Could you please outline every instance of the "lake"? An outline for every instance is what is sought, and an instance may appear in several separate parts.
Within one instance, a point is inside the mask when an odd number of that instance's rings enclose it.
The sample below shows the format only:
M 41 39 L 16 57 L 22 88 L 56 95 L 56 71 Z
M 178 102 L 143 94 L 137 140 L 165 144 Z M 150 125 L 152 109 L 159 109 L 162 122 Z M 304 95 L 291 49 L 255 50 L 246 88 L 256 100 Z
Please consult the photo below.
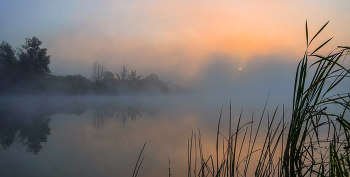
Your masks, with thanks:
M 223 109 L 220 131 L 224 134 L 228 131 L 229 109 L 229 98 L 219 99 L 192 94 L 194 95 L 142 96 L 121 96 L 117 97 L 95 96 L 53 96 L 49 97 L 39 96 L 1 97 L 0 106 L 0 137 L 2 147 L 0 149 L 0 166 L 1 176 L 132 176 L 138 157 L 145 142 L 147 143 L 143 152 L 144 159 L 140 168 L 138 176 L 169 176 L 169 167 L 171 176 L 186 176 L 188 172 L 188 143 L 193 131 L 197 138 L 192 140 L 198 142 L 199 129 L 205 159 L 215 154 L 216 135 L 221 108 Z M 232 101 L 232 124 L 235 129 L 241 110 L 243 109 L 241 125 L 250 121 L 254 110 L 254 119 L 259 119 L 265 103 L 264 99 L 259 99 L 253 104 L 244 102 L 238 98 Z M 270 114 L 272 114 L 279 100 L 268 102 L 271 106 Z M 258 138 L 257 145 L 264 142 L 264 138 Z M 281 117 L 282 111 L 278 111 L 278 116 Z M 260 131 L 264 133 L 264 125 Z

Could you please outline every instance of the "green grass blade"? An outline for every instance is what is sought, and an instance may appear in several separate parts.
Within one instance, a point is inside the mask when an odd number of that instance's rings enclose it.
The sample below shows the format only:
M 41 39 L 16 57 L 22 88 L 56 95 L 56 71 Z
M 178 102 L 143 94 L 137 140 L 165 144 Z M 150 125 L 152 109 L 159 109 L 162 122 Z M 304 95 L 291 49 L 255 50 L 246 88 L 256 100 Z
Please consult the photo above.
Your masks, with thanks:
M 140 158 L 144 149 L 147 142 L 146 141 L 140 153 L 136 164 L 134 170 L 132 177 L 136 177 L 140 167 L 142 163 L 143 159 L 141 161 L 139 165 L 139 162 Z
M 312 39 L 309 44 L 310 45 L 312 41 L 316 38 L 321 31 L 328 25 L 329 21 L 316 33 L 316 34 Z
M 342 126 L 348 128 L 346 129 L 350 129 L 350 123 L 341 117 L 339 115 L 337 119 L 336 119 L 339 123 L 340 121 L 340 123 Z
M 317 51 L 320 49 L 332 39 L 333 37 L 329 39 L 321 45 L 310 54 L 312 55 Z
M 217 130 L 217 134 L 216 149 L 216 155 L 217 159 L 216 157 L 216 163 L 217 171 L 219 171 L 218 160 L 218 145 L 220 130 L 220 124 L 222 113 L 223 105 L 222 105 L 219 118 L 218 126 Z
M 306 40 L 307 44 L 306 42 L 308 48 L 309 45 L 308 38 L 308 32 L 307 19 L 306 21 Z

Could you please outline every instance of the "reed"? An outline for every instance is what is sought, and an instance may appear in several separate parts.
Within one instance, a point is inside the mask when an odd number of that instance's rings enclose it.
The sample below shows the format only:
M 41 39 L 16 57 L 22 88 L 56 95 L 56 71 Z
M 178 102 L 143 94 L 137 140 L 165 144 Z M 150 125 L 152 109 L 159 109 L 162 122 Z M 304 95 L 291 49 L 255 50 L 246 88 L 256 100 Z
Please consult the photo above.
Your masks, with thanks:
M 277 119 L 278 106 L 271 115 L 266 108 L 268 100 L 266 102 L 256 128 L 254 125 L 254 111 L 250 121 L 241 125 L 242 111 L 239 117 L 235 131 L 232 125 L 231 103 L 230 102 L 229 131 L 226 137 L 220 130 L 222 114 L 222 108 L 220 113 L 216 135 L 215 154 L 204 157 L 201 135 L 199 130 L 198 135 L 192 131 L 192 135 L 188 140 L 188 177 L 194 176 L 203 177 L 235 177 L 248 176 L 265 177 L 276 176 L 280 177 L 313 176 L 350 176 L 350 123 L 346 113 L 350 108 L 350 93 L 336 93 L 335 88 L 349 77 L 350 71 L 342 63 L 350 53 L 350 47 L 339 46 L 325 57 L 316 53 L 328 43 L 332 37 L 310 52 L 309 48 L 314 40 L 330 22 L 327 22 L 309 41 L 308 27 L 306 21 L 306 50 L 302 59 L 298 64 L 295 77 L 291 120 L 287 124 L 285 116 L 286 110 L 283 105 L 281 118 Z M 256 147 L 257 139 L 262 134 L 260 131 L 264 117 L 267 117 L 267 129 L 262 146 Z M 143 147 L 136 164 L 133 176 L 136 176 L 142 162 L 139 165 L 139 160 L 142 153 Z M 339 106 L 344 110 L 338 113 L 330 108 Z M 252 162 L 252 157 L 258 157 L 257 165 Z M 244 155 L 242 149 L 246 150 Z M 255 174 L 250 174 L 253 170 Z
M 349 77 L 350 71 L 342 63 L 350 51 L 350 47 L 339 46 L 326 56 L 318 55 L 317 51 L 324 47 L 332 38 L 328 39 L 310 53 L 309 48 L 314 40 L 328 24 L 328 21 L 309 41 L 308 27 L 306 21 L 306 50 L 302 59 L 297 66 L 294 85 L 293 103 L 291 120 L 287 125 L 284 105 L 282 109 L 282 117 L 277 121 L 278 106 L 271 116 L 266 109 L 267 101 L 257 126 L 253 129 L 254 113 L 250 122 L 241 125 L 242 112 L 239 117 L 237 125 L 234 131 L 231 122 L 231 106 L 230 104 L 229 133 L 225 136 L 220 130 L 222 108 L 219 118 L 216 140 L 216 153 L 214 157 L 210 155 L 207 159 L 203 157 L 201 137 L 192 132 L 192 136 L 188 141 L 188 176 L 211 176 L 216 177 L 249 176 L 248 171 L 254 170 L 254 176 L 284 176 L 288 177 L 305 176 L 349 176 L 350 166 L 349 152 L 350 146 L 349 136 L 350 130 L 349 117 L 345 117 L 347 112 L 350 108 L 350 93 L 334 93 L 337 86 Z M 266 116 L 268 121 L 267 131 L 263 145 L 259 147 L 255 146 L 263 118 Z M 331 109 L 335 104 L 344 110 L 338 114 Z M 251 160 L 253 156 L 259 158 L 257 165 L 252 166 Z M 197 167 L 197 143 L 200 150 L 199 159 L 200 163 Z M 219 154 L 219 143 L 222 138 L 222 154 Z M 242 149 L 247 149 L 246 154 L 242 154 Z M 239 138 L 242 142 L 238 143 Z
M 147 142 L 145 142 L 141 151 L 139 155 L 134 169 L 132 177 L 136 177 L 138 173 L 142 163 L 144 159 L 144 156 L 143 156 L 141 161 L 140 162 L 140 158 L 142 154 Z

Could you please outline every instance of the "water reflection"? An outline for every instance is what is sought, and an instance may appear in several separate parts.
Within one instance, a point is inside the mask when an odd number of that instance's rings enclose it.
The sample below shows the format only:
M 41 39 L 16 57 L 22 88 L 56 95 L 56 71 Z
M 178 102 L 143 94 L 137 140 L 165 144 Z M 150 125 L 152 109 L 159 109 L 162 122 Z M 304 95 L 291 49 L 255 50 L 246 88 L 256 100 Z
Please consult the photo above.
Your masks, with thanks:
M 172 176 L 185 176 L 187 172 L 187 155 L 188 137 L 193 130 L 200 129 L 204 142 L 208 142 L 203 147 L 203 152 L 210 154 L 215 151 L 215 142 L 218 116 L 220 112 L 221 105 L 216 106 L 200 104 L 187 97 L 180 98 L 152 97 L 139 99 L 135 97 L 121 98 L 75 98 L 50 99 L 42 98 L 38 101 L 27 101 L 19 100 L 5 105 L 0 99 L 0 108 L 6 107 L 9 109 L 2 109 L 3 114 L 8 115 L 5 120 L 1 120 L 1 133 L 6 126 L 4 122 L 25 122 L 29 125 L 36 122 L 38 128 L 41 121 L 33 121 L 41 116 L 48 119 L 47 124 L 51 133 L 46 135 L 46 142 L 42 141 L 40 151 L 37 156 L 32 152 L 27 154 L 24 146 L 15 140 L 6 150 L 0 149 L 0 165 L 0 171 L 6 176 L 131 176 L 141 147 L 147 140 L 147 145 L 144 152 L 145 158 L 138 176 L 167 176 L 170 168 Z M 223 122 L 228 115 L 224 107 Z M 10 114 L 19 114 L 16 119 Z M 16 136 L 22 130 L 16 129 Z M 169 167 L 169 158 L 172 162 Z M 33 129 L 33 125 L 27 129 Z
M 8 149 L 13 143 L 17 142 L 21 143 L 26 147 L 26 151 L 37 155 L 42 148 L 42 142 L 47 142 L 47 136 L 50 135 L 50 129 L 49 124 L 50 120 L 49 115 L 46 114 L 28 115 L 27 119 L 23 119 L 26 115 L 23 115 L 23 113 L 12 110 L 6 110 L 2 109 L 0 112 L 1 117 L 0 118 L 0 141 L 1 145 L 4 149 Z
M 113 117 L 121 120 L 124 126 L 128 119 L 136 121 L 137 117 L 142 117 L 143 114 L 154 116 L 157 114 L 157 110 L 152 108 L 144 108 L 140 105 L 123 105 L 116 101 L 96 101 L 96 100 L 88 102 L 84 101 L 71 100 L 67 101 L 54 101 L 55 104 L 50 103 L 38 104 L 30 104 L 34 102 L 25 103 L 24 107 L 17 102 L 9 104 L 3 104 L 0 110 L 0 143 L 3 149 L 6 150 L 10 148 L 14 143 L 19 143 L 26 147 L 26 152 L 36 155 L 43 149 L 42 143 L 47 142 L 48 137 L 51 133 L 50 123 L 52 116 L 61 114 L 70 115 L 82 115 L 90 110 L 94 110 L 92 113 L 94 119 L 93 122 L 95 129 L 99 129 L 106 123 L 106 119 L 113 118 Z
M 131 121 L 136 121 L 137 117 L 142 117 L 143 113 L 145 115 L 155 116 L 157 113 L 157 111 L 150 109 L 143 109 L 142 107 L 132 106 L 123 107 L 125 106 L 118 107 L 120 106 L 113 107 L 109 106 L 110 107 L 101 107 L 99 106 L 95 108 L 94 117 L 94 122 L 93 120 L 94 126 L 97 130 L 98 129 L 103 126 L 107 119 L 114 117 L 121 120 L 121 122 L 122 120 L 124 127 L 128 119 L 133 120 Z
M 118 110 L 117 113 L 116 118 L 120 118 L 122 119 L 124 126 L 126 122 L 129 117 L 132 121 L 136 121 L 136 117 L 138 116 L 142 117 L 142 115 L 140 111 L 140 110 L 134 108 L 136 107 L 129 107 L 129 108 L 121 110 Z
M 116 112 L 116 118 L 120 118 L 122 120 L 124 127 L 128 119 L 133 120 L 131 121 L 136 121 L 137 116 L 138 117 L 142 117 L 142 115 L 148 115 L 152 117 L 156 116 L 157 114 L 157 110 L 153 109 L 139 107 L 133 106 L 129 106 L 122 109 L 118 109 Z
M 102 110 L 98 109 L 95 111 L 94 121 L 94 125 L 97 130 L 100 126 L 101 126 L 103 125 L 105 117 L 105 115 L 104 115 Z

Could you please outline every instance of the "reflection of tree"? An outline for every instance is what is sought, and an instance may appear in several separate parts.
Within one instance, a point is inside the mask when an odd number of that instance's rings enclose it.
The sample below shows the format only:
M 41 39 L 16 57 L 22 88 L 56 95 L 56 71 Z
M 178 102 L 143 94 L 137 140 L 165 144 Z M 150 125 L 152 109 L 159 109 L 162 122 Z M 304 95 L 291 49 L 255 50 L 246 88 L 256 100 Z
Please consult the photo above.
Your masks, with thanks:
M 42 143 L 47 141 L 47 137 L 50 133 L 51 130 L 49 124 L 51 120 L 49 117 L 52 115 L 61 113 L 72 114 L 76 114 L 80 115 L 88 110 L 87 105 L 76 101 L 77 100 L 66 100 L 68 101 L 40 104 L 34 103 L 30 101 L 37 102 L 34 98 L 33 100 L 21 100 L 20 102 L 26 102 L 25 106 L 18 106 L 22 105 L 17 102 L 6 104 L 1 103 L 0 112 L 0 144 L 5 150 L 9 148 L 13 143 L 22 143 L 26 147 L 26 151 L 37 155 L 42 148 Z M 27 106 L 31 107 L 30 111 L 22 108 Z
M 131 107 L 121 108 L 108 106 L 104 107 L 97 107 L 94 113 L 94 125 L 97 130 L 99 128 L 105 123 L 105 119 L 113 117 L 113 115 L 117 115 L 114 117 L 119 118 L 121 118 L 121 121 L 122 119 L 124 126 L 128 118 L 130 118 L 132 120 L 136 120 L 137 115 L 138 116 L 142 117 L 142 114 L 143 110 L 139 109 L 136 107 Z
M 27 100 L 22 108 L 20 107 L 17 101 L 7 104 L 0 102 L 0 144 L 5 150 L 11 147 L 12 144 L 19 143 L 26 147 L 26 151 L 30 153 L 37 154 L 43 149 L 42 144 L 43 142 L 47 142 L 47 138 L 51 131 L 49 124 L 51 120 L 50 115 L 65 113 L 66 114 L 76 114 L 80 115 L 88 110 L 95 109 L 95 112 L 91 112 L 94 116 L 94 127 L 97 129 L 106 123 L 106 119 L 114 117 L 121 118 L 124 126 L 128 119 L 135 120 L 139 116 L 140 118 L 144 114 L 152 116 L 158 114 L 155 108 L 138 104 L 124 105 L 114 101 L 96 102 L 98 103 L 92 105 L 87 103 L 86 101 L 81 102 L 74 99 L 65 101 L 52 103 L 50 102 L 43 104 L 39 104 L 34 100 L 35 103 Z M 32 107 L 29 109 L 21 109 L 28 106 Z M 23 100 L 18 102 L 24 102 Z
M 31 152 L 34 154 L 38 154 L 38 153 L 42 148 L 41 143 L 43 142 L 47 142 L 47 135 L 50 135 L 50 129 L 49 125 L 50 119 L 47 117 L 42 116 L 44 117 L 38 117 L 33 120 L 28 124 L 22 128 L 20 132 L 19 137 L 24 146 L 26 146 L 27 150 L 27 152 Z
M 104 118 L 105 118 L 102 110 L 98 109 L 97 109 L 95 113 L 94 122 L 95 128 L 97 129 L 101 126 L 102 126 L 104 122 Z
M 18 124 L 16 121 L 12 121 L 6 117 L 7 115 L 3 112 L 1 112 L 0 121 L 0 142 L 3 148 L 6 149 L 7 149 L 13 144 L 16 137 L 17 132 L 19 128 Z
M 23 120 L 24 116 L 11 110 L 9 111 L 0 110 L 0 144 L 4 149 L 8 149 L 15 141 L 20 142 L 25 146 L 28 152 L 32 152 L 33 154 L 37 154 L 42 148 L 41 143 L 47 141 L 47 135 L 50 135 L 50 129 L 49 124 L 50 120 L 48 116 L 42 115 L 35 115 L 27 120 Z
M 123 122 L 124 126 L 126 122 L 128 118 L 129 118 L 134 121 L 134 119 L 135 121 L 137 116 L 143 117 L 142 116 L 141 110 L 138 109 L 134 107 L 127 107 L 129 108 L 117 110 L 116 118 L 121 118 Z
M 100 128 L 105 122 L 106 124 L 106 119 L 108 119 L 114 117 L 118 119 L 120 118 L 122 120 L 123 124 L 124 126 L 129 118 L 133 121 L 135 121 L 137 117 L 142 117 L 142 115 L 147 115 L 154 116 L 158 113 L 157 112 L 156 110 L 150 107 L 146 107 L 143 105 L 134 104 L 130 105 L 121 105 L 114 103 L 110 104 L 99 104 L 95 107 L 95 111 L 93 112 L 94 118 L 93 124 L 96 129 Z

